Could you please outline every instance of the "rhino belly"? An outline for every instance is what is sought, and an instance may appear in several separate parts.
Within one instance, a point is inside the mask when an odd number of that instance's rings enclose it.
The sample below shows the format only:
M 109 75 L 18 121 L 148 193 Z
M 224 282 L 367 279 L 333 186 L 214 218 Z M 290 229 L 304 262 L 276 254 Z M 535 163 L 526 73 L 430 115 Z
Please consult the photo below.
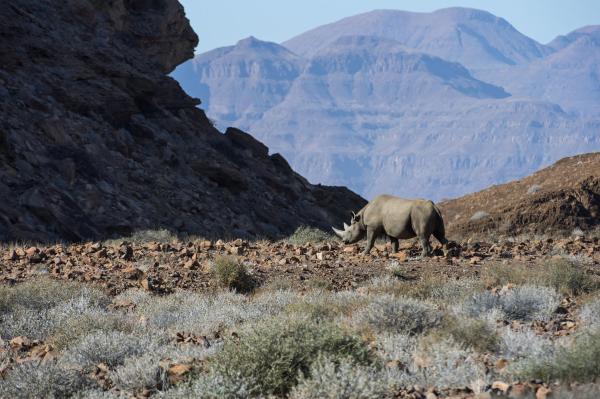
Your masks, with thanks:
M 416 235 L 413 229 L 410 221 L 410 217 L 402 215 L 403 216 L 389 217 L 383 221 L 383 225 L 385 233 L 389 236 L 394 237 L 400 239 L 407 239 L 415 237 Z

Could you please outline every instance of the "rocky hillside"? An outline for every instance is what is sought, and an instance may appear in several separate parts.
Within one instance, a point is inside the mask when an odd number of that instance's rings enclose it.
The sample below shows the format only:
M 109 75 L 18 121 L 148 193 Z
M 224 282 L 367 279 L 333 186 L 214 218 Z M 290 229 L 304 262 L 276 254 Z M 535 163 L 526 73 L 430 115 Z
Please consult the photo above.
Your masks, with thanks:
M 163 227 L 184 234 L 276 237 L 293 231 L 300 223 L 324 227 L 346 219 L 350 210 L 360 208 L 365 201 L 347 189 L 312 185 L 293 171 L 280 154 L 269 155 L 268 148 L 240 130 L 230 129 L 223 135 L 215 129 L 195 100 L 185 94 L 176 81 L 166 75 L 191 56 L 198 40 L 176 0 L 99 2 L 84 1 L 19 0 L 0 4 L 0 195 L 0 240 L 78 240 L 128 234 L 137 229 Z
M 592 153 L 562 159 L 551 166 L 523 179 L 500 185 L 456 199 L 441 203 L 447 227 L 451 234 L 460 235 L 476 235 L 480 233 L 489 233 L 495 235 L 517 235 L 523 233 L 540 233 L 571 232 L 577 228 L 586 230 L 600 225 L 600 153 Z
M 236 126 L 249 132 L 288 159 L 291 165 L 310 181 L 347 186 L 368 198 L 386 192 L 406 197 L 453 198 L 496 184 L 523 177 L 566 156 L 600 150 L 600 102 L 597 69 L 600 50 L 594 27 L 578 30 L 545 46 L 520 33 L 505 20 L 483 11 L 463 8 L 451 8 L 429 13 L 413 13 L 394 10 L 379 10 L 351 17 L 316 28 L 280 44 L 250 38 L 239 41 L 236 45 L 201 54 L 181 66 L 173 74 L 188 92 L 201 98 L 209 116 L 220 127 Z

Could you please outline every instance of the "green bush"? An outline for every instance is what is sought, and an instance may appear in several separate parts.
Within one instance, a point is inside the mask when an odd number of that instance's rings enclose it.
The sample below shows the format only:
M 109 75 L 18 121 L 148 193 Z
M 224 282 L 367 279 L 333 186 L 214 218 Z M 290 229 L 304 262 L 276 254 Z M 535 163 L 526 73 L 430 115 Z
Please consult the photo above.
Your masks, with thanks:
M 316 243 L 333 240 L 333 236 L 327 233 L 322 230 L 316 228 L 305 226 L 299 226 L 295 231 L 287 240 L 290 243 L 296 245 L 303 245 L 309 243 Z
M 252 278 L 249 274 L 245 266 L 236 258 L 232 256 L 217 256 L 213 263 L 212 272 L 213 278 L 219 286 L 230 289 L 234 289 L 240 292 L 246 292 L 251 290 L 254 286 L 254 282 Z
M 540 360 L 532 359 L 522 366 L 520 373 L 522 377 L 538 379 L 548 382 L 558 380 L 569 383 L 572 382 L 595 382 L 600 376 L 600 332 L 597 331 L 592 333 L 586 333 L 579 335 L 571 346 L 558 348 L 554 356 Z
M 250 327 L 240 333 L 238 338 L 231 338 L 226 341 L 223 348 L 210 362 L 212 367 L 211 372 L 218 379 L 247 387 L 249 394 L 255 396 L 286 395 L 295 384 L 300 376 L 308 376 L 311 365 L 320 354 L 338 359 L 349 358 L 359 364 L 368 364 L 371 359 L 370 351 L 360 338 L 331 323 L 321 323 L 305 318 L 275 318 Z

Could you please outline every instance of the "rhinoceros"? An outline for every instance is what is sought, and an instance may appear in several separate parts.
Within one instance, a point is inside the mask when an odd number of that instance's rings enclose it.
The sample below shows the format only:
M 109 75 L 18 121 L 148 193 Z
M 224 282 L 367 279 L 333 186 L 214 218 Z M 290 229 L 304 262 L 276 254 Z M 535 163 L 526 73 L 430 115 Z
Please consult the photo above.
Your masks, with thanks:
M 363 254 L 368 254 L 372 248 L 377 237 L 381 235 L 386 235 L 391 239 L 392 249 L 394 253 L 398 251 L 399 239 L 406 239 L 418 237 L 422 246 L 422 257 L 428 256 L 432 253 L 429 239 L 432 234 L 443 246 L 445 251 L 448 242 L 445 236 L 445 229 L 441 213 L 432 201 L 420 199 L 409 200 L 389 195 L 379 195 L 371 201 L 357 213 L 353 215 L 350 226 L 344 223 L 344 230 L 339 230 L 332 226 L 332 228 L 336 235 L 341 238 L 344 243 L 351 244 L 361 240 L 366 234 L 367 244 Z

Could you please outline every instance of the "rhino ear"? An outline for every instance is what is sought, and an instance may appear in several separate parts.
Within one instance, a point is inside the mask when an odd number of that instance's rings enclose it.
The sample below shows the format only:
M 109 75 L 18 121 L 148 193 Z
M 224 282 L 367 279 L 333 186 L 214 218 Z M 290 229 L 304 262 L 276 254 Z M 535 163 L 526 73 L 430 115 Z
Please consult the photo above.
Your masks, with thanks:
M 343 238 L 344 234 L 344 231 L 339 230 L 332 226 L 332 229 L 336 235 L 340 238 Z

